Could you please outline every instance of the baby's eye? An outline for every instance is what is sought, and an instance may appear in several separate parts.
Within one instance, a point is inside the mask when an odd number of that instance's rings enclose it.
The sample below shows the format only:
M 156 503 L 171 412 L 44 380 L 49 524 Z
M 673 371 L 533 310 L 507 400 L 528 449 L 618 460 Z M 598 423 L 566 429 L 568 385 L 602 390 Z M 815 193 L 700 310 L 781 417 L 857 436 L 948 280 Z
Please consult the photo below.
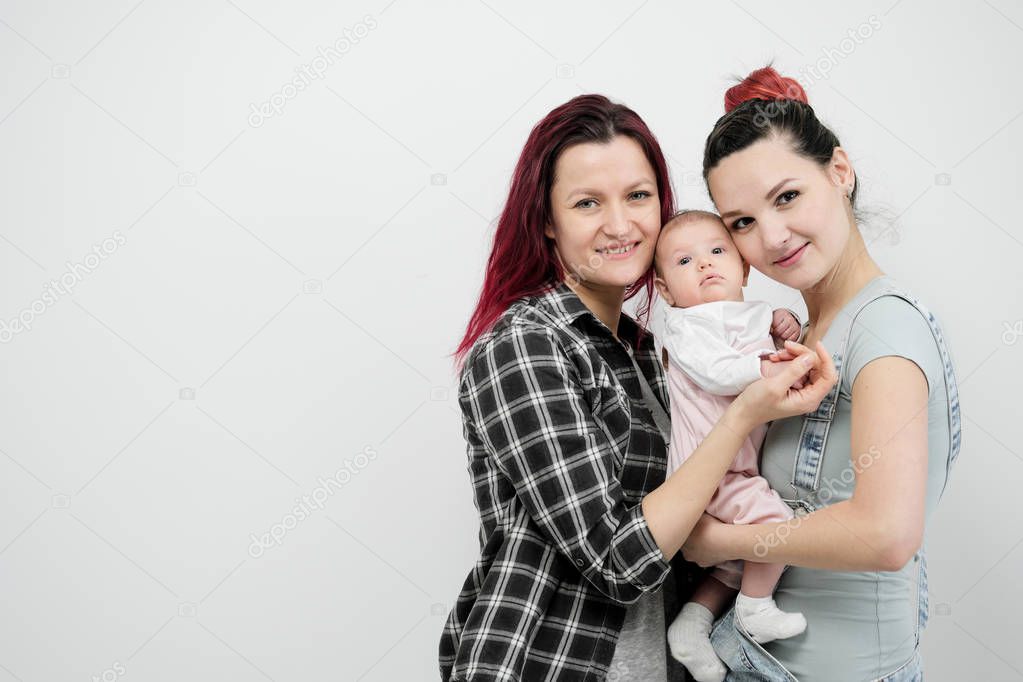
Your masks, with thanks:
M 594 207 L 596 202 L 595 199 L 590 198 L 581 200 L 575 204 L 575 208 L 581 208 L 585 209 Z
M 724 252 L 724 249 L 721 247 L 714 247 L 712 250 L 712 254 L 718 255 Z
M 737 230 L 741 230 L 749 227 L 752 222 L 752 219 L 747 217 L 736 219 L 732 224 L 733 229 Z
M 685 256 L 680 259 L 679 264 L 683 265 L 687 264 L 691 260 L 689 256 Z
M 795 197 L 799 195 L 799 192 L 795 190 L 790 190 L 779 195 L 777 202 L 781 204 L 786 204 L 791 202 Z

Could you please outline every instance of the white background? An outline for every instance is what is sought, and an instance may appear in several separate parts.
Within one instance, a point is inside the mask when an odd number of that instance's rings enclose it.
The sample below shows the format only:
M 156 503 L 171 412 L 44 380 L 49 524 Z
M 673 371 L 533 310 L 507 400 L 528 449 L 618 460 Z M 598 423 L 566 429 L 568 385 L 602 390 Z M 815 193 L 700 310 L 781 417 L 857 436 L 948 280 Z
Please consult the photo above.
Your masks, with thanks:
M 0 318 L 7 327 L 0 350 L 0 680 L 434 680 L 441 626 L 479 549 L 450 359 L 480 289 L 482 270 L 513 165 L 532 125 L 553 107 L 582 92 L 601 92 L 634 108 L 651 126 L 669 156 L 680 207 L 708 207 L 700 172 L 703 144 L 733 77 L 768 63 L 803 80 L 812 102 L 852 155 L 861 181 L 860 205 L 880 218 L 863 228 L 881 268 L 914 289 L 945 325 L 961 383 L 966 435 L 962 456 L 928 533 L 932 619 L 923 643 L 928 680 L 1022 679 L 1017 612 L 1023 607 L 1022 449 L 1017 386 L 1023 367 L 1022 233 L 1017 219 L 1023 145 L 1023 8 L 1016 2 L 613 2 L 314 2 L 130 0 L 104 3 L 0 2 L 0 273 Z M 66 293 L 43 302 L 43 289 L 116 234 L 123 239 Z M 281 89 L 347 31 L 358 37 L 303 91 Z M 349 461 L 324 506 L 299 522 L 288 513 Z M 748 296 L 799 307 L 798 298 L 753 274 Z M 251 537 L 288 522 L 282 544 L 250 553 Z M 280 109 L 263 121 L 250 114 L 276 94 Z M 32 326 L 14 333 L 11 321 L 21 316 Z M 842 41 L 865 25 L 869 38 Z

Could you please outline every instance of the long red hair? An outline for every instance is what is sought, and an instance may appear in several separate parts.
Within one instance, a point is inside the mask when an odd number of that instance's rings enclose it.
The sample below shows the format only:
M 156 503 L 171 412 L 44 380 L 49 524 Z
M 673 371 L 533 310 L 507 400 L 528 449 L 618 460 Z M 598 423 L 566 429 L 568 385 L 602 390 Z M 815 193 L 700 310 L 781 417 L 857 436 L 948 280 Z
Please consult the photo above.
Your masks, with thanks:
M 674 212 L 674 200 L 667 164 L 659 144 L 643 120 L 632 110 L 601 95 L 589 94 L 575 97 L 551 111 L 532 130 L 521 153 L 513 173 L 508 197 L 498 223 L 486 269 L 482 290 L 464 335 L 454 354 L 458 368 L 476 340 L 496 322 L 512 303 L 520 298 L 535 295 L 562 281 L 565 274 L 555 255 L 555 243 L 543 233 L 551 219 L 550 193 L 553 182 L 555 165 L 561 153 L 572 145 L 589 142 L 608 143 L 618 135 L 625 135 L 636 141 L 643 150 L 656 176 L 662 224 L 666 223 Z M 645 333 L 647 320 L 654 293 L 652 264 L 641 278 L 626 289 L 625 301 L 643 291 L 638 315 L 641 325 L 641 336 Z

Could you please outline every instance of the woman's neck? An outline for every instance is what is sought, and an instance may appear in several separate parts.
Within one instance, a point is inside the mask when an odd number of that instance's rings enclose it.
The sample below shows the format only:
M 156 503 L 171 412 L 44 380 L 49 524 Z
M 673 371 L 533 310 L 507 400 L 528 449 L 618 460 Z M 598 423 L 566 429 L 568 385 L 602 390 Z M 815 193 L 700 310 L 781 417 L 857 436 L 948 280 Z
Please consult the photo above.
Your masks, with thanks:
M 579 297 L 595 316 L 609 328 L 614 336 L 618 338 L 618 328 L 625 295 L 625 287 L 606 287 L 590 285 L 585 282 L 577 282 L 573 279 L 567 279 L 566 283 Z
M 853 227 L 843 255 L 833 269 L 811 288 L 801 291 L 807 308 L 812 335 L 817 339 L 821 338 L 836 315 L 860 290 L 876 277 L 884 274 L 868 253 L 859 228 Z

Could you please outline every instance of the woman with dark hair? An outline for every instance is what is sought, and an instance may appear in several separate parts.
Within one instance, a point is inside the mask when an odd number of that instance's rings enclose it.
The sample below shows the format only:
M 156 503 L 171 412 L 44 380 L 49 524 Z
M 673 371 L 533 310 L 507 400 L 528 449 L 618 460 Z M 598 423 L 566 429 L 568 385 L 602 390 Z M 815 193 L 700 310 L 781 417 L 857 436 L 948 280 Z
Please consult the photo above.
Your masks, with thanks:
M 514 171 L 507 202 L 499 220 L 479 302 L 456 353 L 460 367 L 459 396 L 475 502 L 480 518 L 480 554 L 446 622 L 438 649 L 442 680 L 685 680 L 683 668 L 668 655 L 664 622 L 676 614 L 675 592 L 688 593 L 694 567 L 674 559 L 751 430 L 771 420 L 813 410 L 834 383 L 833 366 L 824 348 L 794 347 L 798 359 L 776 377 L 757 381 L 743 392 L 685 464 L 665 481 L 669 421 L 665 375 L 646 327 L 621 311 L 625 300 L 642 293 L 641 321 L 646 317 L 653 294 L 653 254 L 659 230 L 674 211 L 666 162 L 655 138 L 635 112 L 602 96 L 585 94 L 551 111 L 531 132 Z M 811 378 L 802 389 L 789 389 L 809 369 Z
M 835 135 L 818 120 L 801 86 L 768 67 L 754 72 L 725 95 L 726 114 L 718 120 L 705 145 L 704 174 L 709 191 L 743 258 L 766 276 L 801 292 L 809 313 L 803 343 L 825 342 L 840 376 L 817 409 L 808 414 L 771 423 L 761 451 L 761 473 L 798 514 L 792 522 L 780 524 L 726 525 L 704 516 L 682 549 L 686 557 L 703 565 L 739 560 L 789 564 L 774 594 L 780 609 L 803 612 L 809 625 L 801 636 L 759 645 L 730 611 L 711 632 L 715 649 L 731 670 L 728 679 L 866 681 L 900 682 L 923 679 L 918 642 L 927 617 L 926 565 L 922 545 L 926 520 L 934 510 L 960 448 L 960 413 L 952 361 L 937 320 L 905 287 L 883 273 L 869 255 L 854 212 L 857 179 L 848 156 Z

